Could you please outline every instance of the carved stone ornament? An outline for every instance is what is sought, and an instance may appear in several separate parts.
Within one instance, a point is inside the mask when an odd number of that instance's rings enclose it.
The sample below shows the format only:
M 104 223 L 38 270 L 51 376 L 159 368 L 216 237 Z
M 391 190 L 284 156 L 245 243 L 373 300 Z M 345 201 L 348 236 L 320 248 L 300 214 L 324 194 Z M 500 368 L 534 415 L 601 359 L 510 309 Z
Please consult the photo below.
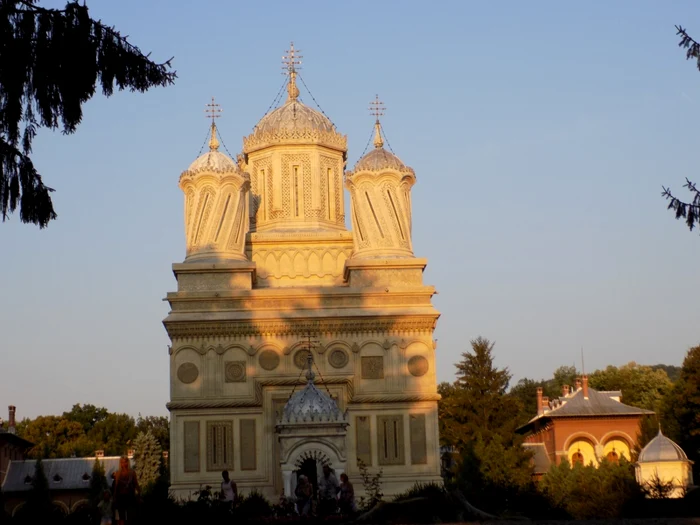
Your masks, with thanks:
M 268 349 L 260 353 L 259 360 L 259 364 L 264 370 L 271 371 L 277 368 L 280 362 L 280 358 L 277 352 Z
M 366 356 L 361 358 L 361 373 L 363 379 L 384 379 L 383 360 L 383 356 Z
M 418 377 L 425 375 L 429 369 L 429 365 L 428 361 L 425 357 L 421 356 L 414 356 L 409 359 L 408 364 L 408 370 L 413 376 Z
M 332 350 L 330 354 L 328 359 L 330 364 L 335 368 L 342 368 L 348 364 L 349 358 L 346 352 L 341 349 L 337 348 Z
M 246 378 L 246 361 L 225 361 L 225 382 L 245 382 Z
M 185 362 L 179 366 L 177 373 L 178 378 L 182 383 L 187 384 L 193 383 L 198 377 L 199 373 L 198 367 L 193 363 L 189 362 Z
M 293 359 L 295 365 L 300 369 L 305 369 L 307 366 L 309 351 L 304 349 L 305 350 L 300 350 L 295 353 Z

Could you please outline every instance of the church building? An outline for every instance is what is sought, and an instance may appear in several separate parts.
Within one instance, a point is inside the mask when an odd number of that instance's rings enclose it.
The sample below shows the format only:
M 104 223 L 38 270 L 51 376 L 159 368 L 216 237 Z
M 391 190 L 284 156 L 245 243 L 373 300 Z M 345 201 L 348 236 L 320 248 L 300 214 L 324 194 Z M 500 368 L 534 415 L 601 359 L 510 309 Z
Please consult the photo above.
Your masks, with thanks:
M 291 493 L 301 472 L 315 479 L 324 464 L 347 475 L 361 492 L 360 465 L 364 463 L 373 474 L 382 469 L 383 492 L 389 496 L 421 482 L 441 482 L 440 472 L 434 330 L 439 314 L 430 301 L 436 290 L 422 281 L 427 260 L 413 255 L 411 193 L 416 177 L 414 171 L 384 147 L 380 101 L 374 102 L 375 128 L 374 148 L 346 172 L 347 140 L 325 114 L 300 102 L 298 84 L 300 57 L 292 45 L 284 60 L 288 77 L 286 102 L 266 114 L 245 139 L 236 161 L 220 151 L 215 120 L 217 105 L 211 104 L 212 121 L 209 149 L 182 173 L 179 184 L 184 194 L 186 258 L 173 266 L 178 291 L 166 294 L 171 309 L 164 323 L 170 339 L 171 488 L 176 496 L 189 497 L 207 483 L 217 490 L 224 469 L 245 493 L 255 488 L 271 499 Z M 347 227 L 344 187 L 349 193 L 351 230 Z

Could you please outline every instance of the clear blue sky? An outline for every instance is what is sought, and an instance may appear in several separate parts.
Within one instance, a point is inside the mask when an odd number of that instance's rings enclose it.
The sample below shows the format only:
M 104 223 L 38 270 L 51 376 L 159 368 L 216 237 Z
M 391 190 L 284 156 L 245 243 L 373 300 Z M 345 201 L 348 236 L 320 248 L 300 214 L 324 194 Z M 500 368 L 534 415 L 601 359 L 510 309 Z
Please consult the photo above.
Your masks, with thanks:
M 496 362 L 519 377 L 547 377 L 558 365 L 577 363 L 583 346 L 588 370 L 627 362 L 680 364 L 688 347 L 700 343 L 697 296 L 700 237 L 675 220 L 660 196 L 662 183 L 682 195 L 685 177 L 700 179 L 697 150 L 700 133 L 700 74 L 677 46 L 674 24 L 682 24 L 700 39 L 700 4 L 691 1 L 543 2 L 253 2 L 148 0 L 88 1 L 93 15 L 115 26 L 155 59 L 176 58 L 177 84 L 142 95 L 119 93 L 109 99 L 97 96 L 86 104 L 83 122 L 73 137 L 40 130 L 33 157 L 47 184 L 57 189 L 54 199 L 59 218 L 44 230 L 20 223 L 17 214 L 0 226 L 3 255 L 0 265 L 1 407 L 16 403 L 19 417 L 63 412 L 74 403 L 92 403 L 132 414 L 165 414 L 168 397 L 168 339 L 161 322 L 169 310 L 162 298 L 177 287 L 169 266 L 184 259 L 183 205 L 177 177 L 197 155 L 208 131 L 203 108 L 213 94 L 225 110 L 219 129 L 230 152 L 240 152 L 242 138 L 265 112 L 283 81 L 279 60 L 292 39 L 304 54 L 303 78 L 326 113 L 349 139 L 349 165 L 357 161 L 373 129 L 367 105 L 377 92 L 387 105 L 384 127 L 392 148 L 418 174 L 413 193 L 415 254 L 430 258 L 424 279 L 438 288 L 435 304 L 442 313 L 437 332 L 438 380 L 452 380 L 454 366 L 472 338 L 481 335 L 496 341 Z

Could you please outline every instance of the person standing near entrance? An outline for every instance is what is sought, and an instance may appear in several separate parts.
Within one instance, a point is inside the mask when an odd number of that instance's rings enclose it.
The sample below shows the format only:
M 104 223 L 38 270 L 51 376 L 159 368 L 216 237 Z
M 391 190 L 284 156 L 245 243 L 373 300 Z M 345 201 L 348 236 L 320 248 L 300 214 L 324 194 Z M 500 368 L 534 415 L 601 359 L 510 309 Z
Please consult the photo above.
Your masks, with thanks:
M 137 495 L 140 495 L 140 489 L 135 471 L 130 468 L 129 459 L 123 455 L 120 459 L 120 464 L 119 469 L 116 474 L 113 486 L 114 490 L 113 501 L 117 525 L 124 525 L 128 522 L 132 521 L 132 515 L 137 499 Z
M 235 482 L 229 478 L 229 472 L 226 470 L 222 471 L 222 476 L 223 480 L 221 484 L 220 499 L 223 501 L 227 508 L 227 510 L 232 510 L 235 505 L 238 495 L 237 490 L 237 486 Z
M 335 513 L 337 508 L 337 498 L 340 487 L 338 480 L 329 465 L 323 465 L 323 474 L 319 482 L 319 514 L 322 516 L 326 516 Z
M 356 510 L 355 501 L 354 488 L 346 473 L 341 473 L 340 478 L 341 482 L 338 502 L 341 514 L 346 515 L 352 514 Z
M 306 475 L 300 475 L 299 477 L 297 486 L 295 490 L 295 496 L 297 499 L 297 511 L 302 516 L 308 517 L 311 510 L 311 501 L 313 493 L 313 488 Z

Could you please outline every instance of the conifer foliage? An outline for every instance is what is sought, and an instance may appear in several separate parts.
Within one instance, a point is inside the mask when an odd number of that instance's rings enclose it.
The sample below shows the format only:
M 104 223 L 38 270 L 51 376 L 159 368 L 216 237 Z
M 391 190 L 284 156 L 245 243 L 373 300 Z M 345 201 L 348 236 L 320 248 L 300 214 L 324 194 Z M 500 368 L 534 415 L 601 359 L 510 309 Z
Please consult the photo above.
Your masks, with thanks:
M 39 127 L 62 130 L 66 134 L 74 133 L 82 118 L 82 104 L 93 96 L 98 85 L 105 96 L 113 95 L 114 89 L 144 92 L 152 87 L 172 85 L 177 75 L 171 69 L 171 60 L 156 64 L 114 29 L 90 18 L 87 6 L 71 0 L 62 10 L 41 8 L 36 0 L 0 0 L 0 214 L 4 220 L 19 207 L 20 221 L 44 227 L 56 217 L 50 194 L 53 190 L 45 185 L 31 160 L 32 143 Z
M 150 431 L 145 433 L 141 432 L 136 438 L 134 442 L 134 468 L 140 485 L 144 491 L 148 491 L 158 479 L 161 468 L 162 448 L 152 433 Z

